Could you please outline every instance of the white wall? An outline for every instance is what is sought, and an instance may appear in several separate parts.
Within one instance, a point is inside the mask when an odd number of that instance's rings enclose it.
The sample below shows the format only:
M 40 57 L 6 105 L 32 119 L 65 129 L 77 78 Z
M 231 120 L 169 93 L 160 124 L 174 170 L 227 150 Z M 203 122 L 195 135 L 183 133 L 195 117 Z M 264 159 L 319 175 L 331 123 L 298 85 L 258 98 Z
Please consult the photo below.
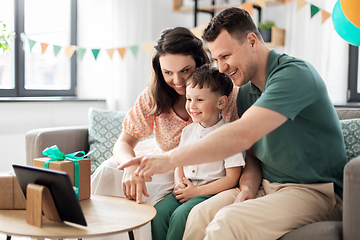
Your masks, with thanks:
M 30 130 L 39 128 L 64 126 L 83 125 L 88 125 L 88 111 L 89 107 L 94 107 L 102 109 L 106 108 L 106 102 L 79 101 L 81 102 L 0 102 L 0 168 L 0 172 L 6 172 L 10 170 L 12 163 L 25 164 L 25 134 Z

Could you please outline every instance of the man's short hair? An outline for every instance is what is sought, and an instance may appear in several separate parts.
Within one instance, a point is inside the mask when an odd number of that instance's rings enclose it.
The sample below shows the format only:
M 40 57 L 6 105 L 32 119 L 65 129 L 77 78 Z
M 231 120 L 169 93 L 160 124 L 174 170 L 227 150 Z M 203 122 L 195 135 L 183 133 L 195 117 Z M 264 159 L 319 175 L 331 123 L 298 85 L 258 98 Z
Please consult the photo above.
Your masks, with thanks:
M 222 11 L 212 19 L 204 31 L 202 37 L 205 41 L 209 42 L 213 42 L 219 35 L 221 30 L 225 29 L 230 35 L 238 40 L 241 45 L 249 33 L 254 32 L 259 39 L 263 39 L 262 38 L 250 14 L 246 11 L 240 8 L 232 7 L 233 8 L 228 8 Z

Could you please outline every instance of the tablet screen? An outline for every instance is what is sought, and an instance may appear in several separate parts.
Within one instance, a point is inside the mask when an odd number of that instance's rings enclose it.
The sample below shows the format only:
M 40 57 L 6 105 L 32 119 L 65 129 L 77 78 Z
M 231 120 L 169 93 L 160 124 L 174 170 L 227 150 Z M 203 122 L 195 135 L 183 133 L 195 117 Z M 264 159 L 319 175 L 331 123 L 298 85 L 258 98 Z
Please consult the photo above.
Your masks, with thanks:
M 53 199 L 59 215 L 62 221 L 66 221 L 79 224 L 87 227 L 87 224 L 80 205 L 72 186 L 70 179 L 67 173 L 63 172 L 23 165 L 14 164 L 12 165 L 19 183 L 23 192 L 26 198 L 26 189 L 28 184 L 31 183 L 45 186 L 49 189 Z

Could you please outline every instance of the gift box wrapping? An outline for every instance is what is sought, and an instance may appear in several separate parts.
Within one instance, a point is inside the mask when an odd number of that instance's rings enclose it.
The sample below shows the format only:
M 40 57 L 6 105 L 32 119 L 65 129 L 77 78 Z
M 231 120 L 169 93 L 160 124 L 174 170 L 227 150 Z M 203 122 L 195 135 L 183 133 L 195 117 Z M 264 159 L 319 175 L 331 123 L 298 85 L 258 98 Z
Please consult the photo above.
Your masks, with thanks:
M 0 209 L 3 210 L 15 210 L 26 209 L 26 200 L 21 188 L 16 177 L 14 173 L 8 173 L 10 172 L 6 173 L 0 173 Z
M 91 160 L 89 159 L 78 159 L 79 165 L 79 200 L 89 199 L 91 194 L 90 192 L 91 170 Z M 66 172 L 68 174 L 71 181 L 74 186 L 74 165 L 73 161 L 67 160 L 62 160 L 60 161 L 50 161 L 49 164 L 49 169 L 53 170 L 62 171 Z M 34 167 L 38 167 L 43 168 L 45 163 L 50 158 L 36 158 L 38 159 L 34 159 Z

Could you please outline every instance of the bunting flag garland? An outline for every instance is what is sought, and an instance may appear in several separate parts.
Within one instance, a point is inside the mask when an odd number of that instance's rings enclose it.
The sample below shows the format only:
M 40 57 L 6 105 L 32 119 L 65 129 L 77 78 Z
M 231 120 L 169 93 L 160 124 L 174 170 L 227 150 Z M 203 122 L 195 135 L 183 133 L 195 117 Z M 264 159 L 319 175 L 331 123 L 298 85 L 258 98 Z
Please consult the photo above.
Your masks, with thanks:
M 68 59 L 70 59 L 72 56 L 75 50 L 75 46 L 74 45 L 70 45 L 72 46 L 65 47 L 65 52 Z
M 138 50 L 138 45 L 134 45 L 129 47 L 132 52 L 136 58 Z
M 79 48 L 76 50 L 78 54 L 78 56 L 80 59 L 81 60 L 82 60 L 84 55 L 86 51 L 87 50 L 83 48 Z
M 28 41 L 30 49 L 30 53 L 32 49 L 36 43 L 36 41 L 29 39 Z
M 297 0 L 297 5 L 296 9 L 297 11 L 306 5 L 308 3 L 304 0 Z
M 153 51 L 154 42 L 146 42 L 148 43 L 144 43 L 143 46 L 143 47 L 150 57 L 151 55 L 152 57 Z
M 311 14 L 311 18 L 317 13 L 320 11 L 320 8 L 317 7 L 312 4 L 310 6 Z
M 92 52 L 95 59 L 96 60 L 101 49 L 92 49 Z
M 111 59 L 112 59 L 113 55 L 115 49 L 106 49 L 107 52 L 110 58 Z
M 332 15 L 330 13 L 324 10 L 322 10 L 322 23 L 323 23 Z
M 144 50 L 150 57 L 153 55 L 154 47 L 154 41 L 150 41 L 152 42 L 148 42 L 136 45 L 131 45 L 126 47 L 122 47 L 105 49 L 110 59 L 112 60 L 116 50 L 123 60 L 128 49 L 133 53 L 136 58 L 139 50 L 140 45 Z M 79 60 L 82 60 L 87 50 L 86 48 L 79 47 L 74 45 L 66 46 L 62 46 L 56 45 L 49 43 L 40 42 L 41 50 L 41 54 L 45 53 L 49 45 L 53 45 L 53 49 L 55 57 L 57 56 L 62 48 L 64 48 L 66 57 L 70 60 L 76 50 L 77 54 L 76 55 Z M 296 0 L 296 11 L 302 8 L 309 3 L 310 7 L 311 17 L 312 18 L 319 12 L 321 11 L 322 19 L 322 24 L 331 17 L 331 13 L 321 9 L 313 4 L 308 2 L 309 0 Z M 254 4 L 262 8 L 266 8 L 266 4 L 265 0 L 250 0 L 241 4 L 241 8 L 247 11 L 252 15 L 253 13 Z M 190 29 L 195 36 L 201 39 L 202 33 L 208 23 L 207 23 L 202 26 L 198 26 L 194 28 Z M 31 52 L 37 41 L 31 39 L 23 33 L 21 35 L 21 39 L 24 43 L 27 40 L 30 51 Z M 102 49 L 98 48 L 90 49 L 95 60 L 97 60 L 99 54 Z M 285 5 L 295 0 L 284 0 Z
M 45 43 L 40 43 L 42 52 L 43 55 L 46 50 L 49 44 Z
M 61 49 L 61 46 L 55 45 L 53 45 L 53 48 L 55 57 L 56 57 Z
M 118 48 L 118 50 L 117 48 L 118 52 L 122 59 L 123 59 L 126 51 L 126 48 Z

